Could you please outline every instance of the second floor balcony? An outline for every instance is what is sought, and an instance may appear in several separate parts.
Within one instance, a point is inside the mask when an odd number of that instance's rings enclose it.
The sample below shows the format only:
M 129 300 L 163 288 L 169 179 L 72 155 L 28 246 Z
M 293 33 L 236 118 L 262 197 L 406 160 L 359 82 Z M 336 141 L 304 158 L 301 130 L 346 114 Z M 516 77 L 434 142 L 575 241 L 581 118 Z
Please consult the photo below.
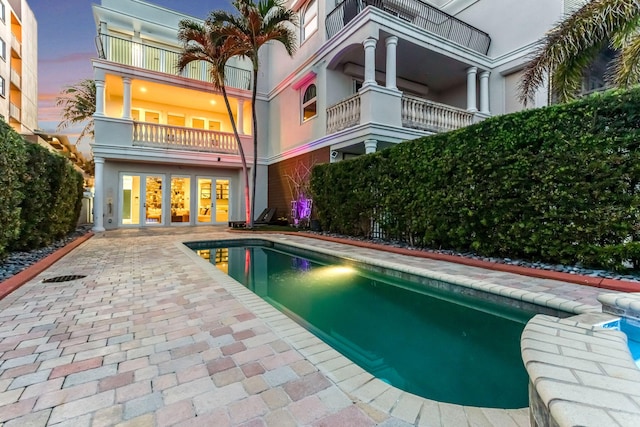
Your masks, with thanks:
M 177 75 L 188 78 L 207 82 L 211 81 L 209 64 L 203 61 L 192 62 L 180 74 L 177 65 L 180 54 L 179 50 L 170 50 L 110 35 L 100 34 L 96 39 L 99 58 L 117 63 L 163 73 Z M 251 71 L 231 66 L 225 66 L 225 80 L 226 86 L 244 90 L 251 90 Z
M 134 121 L 133 124 L 133 130 L 132 145 L 137 146 L 143 146 L 202 152 L 226 154 L 239 154 L 237 141 L 233 133 L 206 130 Z M 250 140 L 249 135 L 244 138 Z
M 327 38 L 332 38 L 368 6 L 374 7 L 436 35 L 485 55 L 488 53 L 491 40 L 488 34 L 420 0 L 345 0 L 337 5 L 335 9 L 328 14 L 326 21 Z

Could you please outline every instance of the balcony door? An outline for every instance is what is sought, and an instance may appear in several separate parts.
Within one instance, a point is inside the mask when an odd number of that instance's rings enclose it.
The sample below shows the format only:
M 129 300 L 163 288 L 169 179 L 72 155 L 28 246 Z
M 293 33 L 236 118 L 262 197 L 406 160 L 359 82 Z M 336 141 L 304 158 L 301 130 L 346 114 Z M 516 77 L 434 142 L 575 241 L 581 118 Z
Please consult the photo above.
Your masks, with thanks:
M 209 177 L 197 177 L 197 191 L 198 209 L 197 224 L 223 224 L 229 221 L 230 198 L 229 193 L 230 183 L 229 179 L 225 179 Z
M 120 224 L 124 226 L 131 225 L 155 226 L 164 224 L 165 220 L 163 212 L 163 190 L 164 176 L 156 174 L 122 174 L 120 182 L 120 195 L 121 217 Z

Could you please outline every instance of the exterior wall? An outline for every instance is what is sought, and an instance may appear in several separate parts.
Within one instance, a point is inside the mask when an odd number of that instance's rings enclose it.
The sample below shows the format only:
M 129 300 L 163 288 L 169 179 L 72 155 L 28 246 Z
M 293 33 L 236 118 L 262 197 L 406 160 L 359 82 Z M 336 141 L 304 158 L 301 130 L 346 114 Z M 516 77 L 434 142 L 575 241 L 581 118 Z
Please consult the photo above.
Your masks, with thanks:
M 510 0 L 483 0 L 475 3 L 456 15 L 456 17 L 490 34 L 491 38 L 491 44 L 489 52 L 489 57 L 496 58 L 535 42 L 563 16 L 564 10 L 564 0 L 522 0 L 515 3 Z
M 6 45 L 5 60 L 0 60 L 0 75 L 4 80 L 4 95 L 0 96 L 0 114 L 5 122 L 9 122 L 9 103 L 10 81 L 11 44 L 12 36 L 11 27 L 11 8 L 6 0 L 0 0 L 0 3 L 4 4 L 5 10 L 5 16 L 4 21 L 0 21 L 0 37 Z
M 269 180 L 268 187 L 268 207 L 277 209 L 276 213 L 277 217 L 287 217 L 290 221 L 291 202 L 294 196 L 291 189 L 292 183 L 287 176 L 296 176 L 296 167 L 301 174 L 316 164 L 327 163 L 330 161 L 330 151 L 328 146 L 320 149 L 297 156 L 288 159 L 269 166 L 268 171 Z

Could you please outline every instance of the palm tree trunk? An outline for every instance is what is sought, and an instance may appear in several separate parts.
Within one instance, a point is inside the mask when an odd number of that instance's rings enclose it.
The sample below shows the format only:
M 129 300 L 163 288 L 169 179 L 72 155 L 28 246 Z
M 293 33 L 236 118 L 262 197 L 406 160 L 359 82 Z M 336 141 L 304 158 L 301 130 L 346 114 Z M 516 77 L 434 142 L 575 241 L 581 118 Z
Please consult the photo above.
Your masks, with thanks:
M 252 181 L 253 185 L 252 190 L 251 207 L 251 211 L 254 212 L 255 208 L 256 181 L 257 175 L 257 158 L 258 138 L 257 119 L 256 108 L 257 86 L 256 84 L 258 75 L 258 64 L 254 62 L 253 73 L 252 104 L 253 141 L 253 150 L 254 148 L 253 156 Z M 253 216 L 252 216 L 249 223 L 249 227 L 253 229 L 254 221 Z
M 249 192 L 249 179 L 246 159 L 243 147 L 240 139 L 235 120 L 233 116 L 228 97 L 225 86 L 222 85 L 221 89 L 232 127 L 238 145 L 238 149 L 240 154 L 244 178 L 245 184 L 245 214 L 247 223 L 252 223 L 252 218 L 253 207 L 250 203 Z

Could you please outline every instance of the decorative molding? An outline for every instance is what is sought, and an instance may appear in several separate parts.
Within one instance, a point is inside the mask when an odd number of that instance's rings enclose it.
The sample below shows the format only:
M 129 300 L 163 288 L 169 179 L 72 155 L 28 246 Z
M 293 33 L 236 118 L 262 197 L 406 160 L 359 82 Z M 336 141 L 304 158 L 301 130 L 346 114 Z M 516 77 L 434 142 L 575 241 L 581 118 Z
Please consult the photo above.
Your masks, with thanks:
M 316 78 L 317 74 L 314 70 L 309 70 L 308 72 L 298 79 L 294 81 L 291 85 L 291 86 L 294 90 L 298 90 L 306 85 Z

